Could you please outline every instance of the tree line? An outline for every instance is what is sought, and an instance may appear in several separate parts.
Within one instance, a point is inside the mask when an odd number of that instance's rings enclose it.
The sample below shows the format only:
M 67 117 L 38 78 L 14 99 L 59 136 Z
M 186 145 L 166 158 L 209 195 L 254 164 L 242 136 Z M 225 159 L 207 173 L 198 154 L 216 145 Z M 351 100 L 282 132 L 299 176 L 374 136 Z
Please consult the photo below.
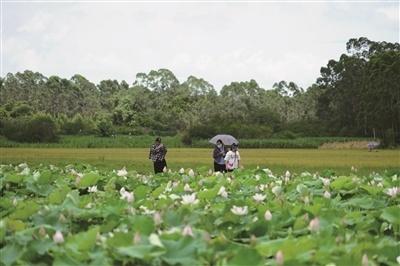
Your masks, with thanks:
M 293 82 L 281 81 L 274 84 L 272 88 L 262 88 L 255 80 L 235 82 L 225 85 L 218 93 L 212 84 L 199 77 L 191 76 L 181 83 L 169 69 L 152 70 L 148 73 L 138 73 L 133 84 L 115 80 L 103 80 L 96 84 L 78 74 L 69 79 L 53 76 L 47 77 L 40 73 L 28 70 L 16 73 L 9 73 L 0 79 L 0 134 L 19 141 L 55 141 L 58 134 L 99 134 L 105 136 L 116 134 L 126 134 L 181 135 L 184 142 L 190 144 L 193 139 L 208 138 L 217 133 L 224 132 L 232 134 L 240 138 L 294 138 L 298 136 L 321 136 L 378 137 L 389 145 L 400 142 L 400 43 L 378 42 L 362 37 L 348 40 L 345 53 L 337 60 L 330 60 L 327 65 L 321 68 L 320 75 L 309 88 L 301 88 Z

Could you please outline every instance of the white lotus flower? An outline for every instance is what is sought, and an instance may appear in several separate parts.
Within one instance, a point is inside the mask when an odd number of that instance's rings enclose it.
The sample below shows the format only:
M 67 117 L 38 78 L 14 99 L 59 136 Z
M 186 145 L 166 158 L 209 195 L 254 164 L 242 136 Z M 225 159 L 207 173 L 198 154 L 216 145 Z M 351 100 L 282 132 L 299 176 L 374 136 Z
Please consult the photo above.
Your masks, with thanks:
M 221 186 L 221 187 L 218 192 L 218 196 L 219 195 L 224 198 L 227 198 L 228 196 L 228 194 L 224 186 Z
M 320 222 L 319 218 L 315 218 L 311 220 L 309 224 L 308 229 L 312 232 L 318 232 L 320 228 Z
M 24 168 L 20 173 L 20 175 L 29 175 L 30 173 L 30 168 L 28 167 Z
M 400 263 L 400 256 L 397 256 L 396 260 L 399 265 Z
M 290 179 L 291 175 L 291 173 L 287 170 L 285 173 L 285 178 Z
M 117 176 L 124 177 L 128 174 L 128 173 L 125 167 L 123 167 L 123 168 L 117 171 Z
M 267 221 L 270 221 L 272 218 L 272 213 L 268 210 L 267 209 L 264 215 L 264 219 Z
M 181 203 L 185 205 L 197 204 L 199 201 L 196 197 L 195 193 L 193 193 L 189 195 L 184 195 L 183 194 Z
M 399 194 L 400 194 L 400 187 L 391 187 L 393 188 L 388 188 L 385 193 L 390 196 L 394 198 L 395 197 Z
M 182 235 L 185 236 L 189 236 L 193 237 L 194 236 L 193 231 L 190 225 L 186 225 L 183 229 L 182 231 Z
M 330 199 L 331 197 L 331 193 L 329 191 L 325 191 L 323 195 L 324 195 L 325 198 Z
M 262 169 L 268 176 L 273 174 L 271 170 L 267 168 L 263 169 Z
M 367 254 L 365 254 L 362 256 L 362 260 L 361 265 L 364 266 L 368 266 L 369 264 L 369 260 Z
M 62 243 L 64 242 L 64 238 L 62 232 L 60 231 L 56 231 L 56 232 L 53 236 L 53 241 L 57 244 Z
M 256 176 L 255 174 L 255 178 L 257 181 L 260 180 L 261 176 L 257 174 Z
M 126 191 L 124 187 L 123 186 L 120 190 L 120 195 L 121 195 L 120 199 L 126 200 L 129 204 L 130 203 L 134 201 L 134 197 L 133 192 L 130 192 Z
M 28 167 L 27 163 L 25 162 L 18 165 L 18 167 L 22 169 L 24 169 Z
M 211 169 L 209 169 L 208 174 L 208 175 L 212 175 L 213 174 L 213 170 Z
M 275 258 L 277 265 L 283 265 L 284 263 L 284 255 L 282 251 L 280 250 L 276 253 Z
M 233 205 L 232 209 L 231 207 L 231 212 L 236 215 L 242 216 L 247 214 L 248 212 L 248 208 L 247 206 L 241 207 L 240 207 Z
M 98 192 L 97 187 L 97 185 L 90 187 L 88 187 L 88 192 L 90 193 L 94 193 Z
M 264 201 L 266 197 L 266 195 L 261 195 L 263 194 L 256 193 L 253 197 L 254 200 L 259 203 L 260 202 Z
M 282 188 L 279 186 L 274 186 L 272 189 L 272 193 L 276 195 L 274 196 L 279 196 L 282 192 Z
M 164 166 L 163 171 L 165 173 L 167 173 L 167 168 L 168 167 Z
M 321 178 L 321 182 L 322 181 L 324 186 L 327 187 L 330 185 L 330 180 L 327 178 Z
M 149 209 L 145 206 L 142 205 L 138 208 L 142 210 L 144 214 L 149 215 L 156 213 L 154 212 L 156 211 L 152 210 Z
M 184 191 L 187 192 L 192 192 L 192 190 L 189 185 L 189 184 L 186 183 L 184 187 Z
M 182 168 L 179 170 L 179 174 L 184 174 L 185 171 L 184 168 Z
M 190 177 L 194 177 L 195 175 L 194 171 L 191 169 L 190 169 L 188 173 L 188 174 Z

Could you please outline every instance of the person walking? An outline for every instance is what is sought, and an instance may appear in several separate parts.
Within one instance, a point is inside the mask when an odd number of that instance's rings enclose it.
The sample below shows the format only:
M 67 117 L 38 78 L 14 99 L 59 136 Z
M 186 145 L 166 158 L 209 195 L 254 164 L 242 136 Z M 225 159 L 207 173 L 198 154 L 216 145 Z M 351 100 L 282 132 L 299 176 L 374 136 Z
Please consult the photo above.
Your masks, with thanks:
M 226 171 L 231 172 L 235 169 L 239 168 L 240 164 L 240 155 L 238 149 L 238 145 L 235 143 L 234 142 L 231 146 L 231 150 L 227 152 L 225 158 L 224 158 L 226 169 Z
M 217 140 L 215 147 L 213 151 L 214 165 L 214 171 L 217 172 L 226 172 L 225 161 L 224 161 L 226 153 L 224 145 L 222 141 L 221 139 Z
M 161 138 L 157 137 L 155 140 L 154 144 L 150 147 L 149 158 L 153 161 L 154 169 L 155 174 L 159 173 L 163 173 L 164 168 L 168 167 L 166 162 L 165 157 L 167 153 L 167 149 L 165 145 L 161 143 Z

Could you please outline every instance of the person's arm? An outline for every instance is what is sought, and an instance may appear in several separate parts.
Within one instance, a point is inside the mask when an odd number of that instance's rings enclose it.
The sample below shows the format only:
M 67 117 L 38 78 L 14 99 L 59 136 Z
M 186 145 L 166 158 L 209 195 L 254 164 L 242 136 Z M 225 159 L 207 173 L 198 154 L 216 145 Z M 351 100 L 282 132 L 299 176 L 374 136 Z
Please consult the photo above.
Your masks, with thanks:
M 213 153 L 213 158 L 216 159 L 219 155 L 218 148 L 214 148 Z
M 164 158 L 166 156 L 167 152 L 167 148 L 164 144 L 163 146 L 164 150 Z
M 225 163 L 225 168 L 228 169 L 228 167 L 229 155 L 230 155 L 229 150 L 226 154 L 224 159 Z

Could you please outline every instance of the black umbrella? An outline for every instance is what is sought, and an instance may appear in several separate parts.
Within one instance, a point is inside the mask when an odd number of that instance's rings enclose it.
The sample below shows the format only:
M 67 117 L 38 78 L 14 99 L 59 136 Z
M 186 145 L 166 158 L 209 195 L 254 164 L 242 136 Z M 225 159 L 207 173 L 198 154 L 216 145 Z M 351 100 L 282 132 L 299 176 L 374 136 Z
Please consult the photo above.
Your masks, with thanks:
M 216 144 L 217 141 L 220 140 L 222 141 L 224 145 L 232 145 L 234 143 L 238 144 L 239 143 L 237 139 L 230 135 L 224 134 L 218 134 L 209 140 L 210 143 L 215 144 Z

